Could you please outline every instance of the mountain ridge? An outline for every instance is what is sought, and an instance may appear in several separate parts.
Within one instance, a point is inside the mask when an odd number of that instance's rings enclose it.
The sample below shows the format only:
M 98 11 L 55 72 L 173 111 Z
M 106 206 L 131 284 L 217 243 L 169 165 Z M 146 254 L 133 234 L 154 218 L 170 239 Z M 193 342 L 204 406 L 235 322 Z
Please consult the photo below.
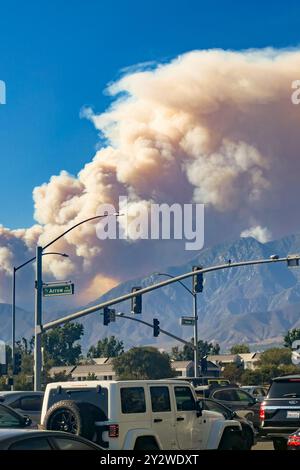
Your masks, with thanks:
M 296 269 L 288 269 L 284 263 L 274 263 L 263 265 L 231 268 L 206 274 L 203 292 L 198 295 L 199 338 L 220 343 L 224 351 L 233 344 L 243 342 L 249 343 L 253 347 L 280 343 L 282 337 L 289 328 L 300 327 L 300 272 Z M 233 262 L 268 258 L 275 253 L 282 256 L 300 251 L 300 235 L 297 234 L 263 244 L 250 237 L 224 242 L 214 247 L 201 250 L 192 260 L 182 265 L 162 268 L 163 272 L 175 275 L 190 271 L 193 265 L 211 266 L 221 264 L 229 260 Z M 182 327 L 179 322 L 182 315 L 192 316 L 192 296 L 187 293 L 180 284 L 175 283 L 143 296 L 143 313 L 140 318 L 152 322 L 152 318 L 158 318 L 162 328 L 186 339 L 191 339 L 193 332 L 191 327 Z M 85 350 L 104 336 L 115 334 L 121 338 L 127 347 L 146 344 L 168 349 L 175 343 L 161 334 L 157 339 L 153 337 L 151 329 L 129 320 L 119 319 L 105 328 L 99 313 L 95 313 L 79 320 L 85 325 L 85 333 L 82 343 Z M 96 305 L 103 301 L 129 292 L 134 285 L 146 286 L 158 281 L 161 277 L 151 274 L 143 277 L 123 282 L 86 306 Z M 18 308 L 17 317 L 22 322 L 24 333 L 32 331 L 31 315 Z M 9 304 L 0 304 L 0 320 L 8 317 Z M 130 312 L 130 301 L 117 305 L 117 311 Z M 64 311 L 54 314 L 46 314 L 47 321 L 71 313 Z M 0 333 L 4 340 L 10 338 L 8 326 Z M 186 285 L 191 288 L 191 279 L 186 279 Z

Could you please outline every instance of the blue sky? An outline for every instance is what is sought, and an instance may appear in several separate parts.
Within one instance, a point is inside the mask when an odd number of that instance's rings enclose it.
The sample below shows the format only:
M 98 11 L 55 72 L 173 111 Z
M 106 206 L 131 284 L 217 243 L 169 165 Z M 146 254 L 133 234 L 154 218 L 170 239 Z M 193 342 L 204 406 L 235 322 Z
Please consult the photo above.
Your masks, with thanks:
M 0 79 L 7 83 L 7 104 L 0 107 L 0 155 L 1 161 L 0 184 L 0 223 L 12 228 L 31 226 L 33 218 L 32 189 L 63 169 L 75 174 L 93 157 L 98 139 L 96 131 L 90 122 L 79 117 L 81 106 L 92 106 L 97 112 L 102 111 L 109 105 L 109 99 L 103 92 L 107 84 L 118 77 L 123 68 L 137 63 L 151 61 L 165 61 L 181 53 L 194 49 L 218 48 L 231 49 L 272 46 L 277 47 L 297 46 L 300 41 L 300 4 L 294 0 L 269 2 L 251 1 L 240 2 L 220 0 L 212 3 L 198 0 L 144 0 L 102 0 L 26 1 L 16 0 L 6 1 L 0 0 Z

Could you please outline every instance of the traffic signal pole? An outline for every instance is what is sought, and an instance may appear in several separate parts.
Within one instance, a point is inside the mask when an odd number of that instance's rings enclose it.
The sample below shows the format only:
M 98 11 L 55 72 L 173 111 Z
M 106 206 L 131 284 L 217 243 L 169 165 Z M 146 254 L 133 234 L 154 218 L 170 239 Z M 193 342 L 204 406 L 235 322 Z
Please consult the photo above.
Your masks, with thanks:
M 34 354 L 34 391 L 41 391 L 41 383 L 42 361 L 42 350 L 41 346 L 42 328 L 42 285 L 42 255 L 43 249 L 41 246 L 37 246 L 36 251 L 36 268 L 35 291 L 35 328 L 34 335 L 35 333 Z
M 159 331 L 163 334 L 168 336 L 194 349 L 195 347 L 193 344 L 169 332 L 159 327 Z M 116 312 L 116 317 L 120 318 L 124 318 L 141 323 L 154 329 L 154 325 L 150 323 L 132 316 L 129 316 L 121 312 L 117 313 Z
M 122 295 L 122 296 L 105 301 L 91 307 L 87 308 L 53 321 L 47 323 L 42 326 L 43 332 L 70 321 L 72 321 L 87 315 L 101 310 L 105 307 L 109 307 L 130 299 L 136 296 L 136 292 Z M 300 255 L 291 256 L 275 259 L 263 259 L 239 262 L 233 263 L 234 262 L 204 268 L 198 271 L 204 274 L 221 270 L 245 266 L 280 263 L 285 262 L 289 262 L 292 260 L 300 260 Z M 139 294 L 142 295 L 158 289 L 194 276 L 198 272 L 192 271 L 175 277 L 174 278 L 165 280 L 155 284 L 150 285 L 139 290 Z
M 194 327 L 194 373 L 195 377 L 199 377 L 199 358 L 198 337 L 198 322 L 197 301 L 197 294 L 195 291 L 193 294 L 193 307 Z

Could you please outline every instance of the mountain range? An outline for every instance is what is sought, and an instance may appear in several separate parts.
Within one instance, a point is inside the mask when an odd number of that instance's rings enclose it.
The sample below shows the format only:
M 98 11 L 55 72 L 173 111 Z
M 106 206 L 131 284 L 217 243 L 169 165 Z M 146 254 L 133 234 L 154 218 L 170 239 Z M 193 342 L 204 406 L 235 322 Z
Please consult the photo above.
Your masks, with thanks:
M 249 343 L 252 350 L 264 349 L 272 345 L 281 344 L 284 333 L 291 328 L 300 327 L 300 271 L 296 268 L 288 268 L 285 263 L 270 264 L 227 269 L 206 274 L 203 292 L 198 294 L 199 338 L 220 344 L 223 351 L 228 350 L 233 343 Z M 184 265 L 173 267 L 161 267 L 161 272 L 177 275 L 191 270 L 193 265 L 210 266 L 230 262 L 268 258 L 275 253 L 281 256 L 300 252 L 300 235 L 297 234 L 263 244 L 251 237 L 225 242 L 214 247 L 201 250 L 193 259 Z M 143 296 L 143 313 L 138 318 L 151 322 L 153 318 L 158 318 L 162 328 L 186 339 L 191 339 L 194 329 L 190 326 L 180 326 L 180 316 L 192 316 L 193 297 L 177 282 Z M 115 335 L 124 341 L 126 347 L 138 345 L 155 345 L 161 348 L 168 349 L 177 342 L 161 334 L 157 338 L 153 338 L 152 328 L 121 318 L 105 327 L 99 313 L 95 313 L 79 320 L 84 324 L 85 332 L 82 342 L 84 350 L 104 336 Z M 123 282 L 90 304 L 95 305 L 103 301 L 130 292 L 132 286 L 146 286 L 160 280 L 159 276 L 152 274 L 141 278 Z M 33 314 L 17 308 L 17 336 L 31 337 L 33 331 Z M 10 341 L 10 304 L 0 304 L 0 338 Z M 116 306 L 117 310 L 126 313 L 130 313 L 130 301 Z M 55 314 L 47 314 L 47 320 L 60 317 L 71 312 L 63 311 Z M 186 285 L 191 288 L 191 279 L 186 279 Z

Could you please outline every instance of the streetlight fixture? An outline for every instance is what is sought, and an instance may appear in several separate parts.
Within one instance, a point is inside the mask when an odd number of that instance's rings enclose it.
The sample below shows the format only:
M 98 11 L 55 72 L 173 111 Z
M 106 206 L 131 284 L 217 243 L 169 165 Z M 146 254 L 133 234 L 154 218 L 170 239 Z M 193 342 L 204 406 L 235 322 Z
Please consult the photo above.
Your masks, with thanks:
M 193 296 L 193 308 L 194 330 L 194 375 L 195 377 L 199 377 L 199 360 L 198 337 L 198 325 L 197 302 L 197 292 L 188 288 L 183 282 L 179 280 L 180 281 L 176 281 L 181 284 L 186 290 L 189 294 Z M 176 277 L 168 273 L 163 273 L 157 272 L 153 274 L 159 276 L 165 276 L 170 278 L 174 278 Z
M 36 261 L 35 293 L 35 325 L 34 360 L 34 390 L 37 391 L 41 390 L 42 354 L 42 346 L 41 342 L 42 336 L 42 290 L 43 286 L 42 275 L 42 261 L 43 251 L 70 232 L 79 226 L 90 221 L 106 217 L 123 215 L 118 213 L 113 213 L 111 214 L 103 214 L 87 218 L 70 227 L 43 247 L 38 245 L 36 248 L 36 257 L 34 258 Z
M 16 307 L 16 273 L 22 268 L 36 260 L 36 257 L 32 257 L 32 258 L 28 260 L 20 265 L 16 267 L 14 265 L 13 270 L 12 295 L 12 360 L 14 359 L 15 353 L 15 335 L 16 327 L 15 329 Z M 61 256 L 67 258 L 70 256 L 65 253 L 53 252 L 48 252 L 43 254 L 43 256 L 48 255 L 54 255 Z M 13 386 L 12 384 L 12 388 L 13 390 Z

